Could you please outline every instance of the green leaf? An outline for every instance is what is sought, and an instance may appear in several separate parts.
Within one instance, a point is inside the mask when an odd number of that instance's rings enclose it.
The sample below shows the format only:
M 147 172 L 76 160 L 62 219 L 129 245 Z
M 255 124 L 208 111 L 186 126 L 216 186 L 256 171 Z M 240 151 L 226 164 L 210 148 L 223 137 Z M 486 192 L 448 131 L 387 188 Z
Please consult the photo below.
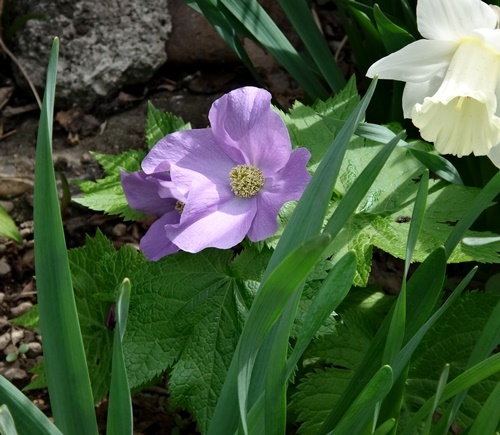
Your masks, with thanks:
M 156 109 L 150 101 L 148 101 L 148 109 L 146 125 L 146 139 L 149 150 L 161 139 L 171 133 L 178 131 L 191 129 L 190 123 L 185 123 L 183 119 L 168 112 L 162 112 Z
M 500 383 L 498 383 L 488 398 L 475 420 L 468 433 L 468 435 L 494 434 L 500 422 L 500 415 L 498 412 L 498 403 L 500 403 Z
M 314 169 L 321 160 L 337 135 L 343 125 L 342 124 L 335 126 L 325 123 L 323 117 L 331 117 L 342 121 L 346 121 L 358 104 L 360 99 L 357 91 L 355 77 L 353 76 L 343 89 L 334 97 L 323 102 L 319 100 L 311 106 L 306 106 L 299 102 L 295 102 L 292 108 L 287 114 L 281 114 L 283 119 L 289 130 L 292 143 L 297 147 L 307 147 L 311 152 L 312 156 L 309 165 Z
M 62 435 L 58 428 L 32 403 L 30 399 L 21 392 L 12 384 L 2 376 L 0 376 L 0 403 L 7 405 L 16 425 L 19 435 Z M 0 425 L 0 430 L 3 434 L 3 429 Z M 5 412 L 2 408 L 1 413 Z
M 2 404 L 0 407 L 0 433 L 4 435 L 17 435 L 17 432 L 13 418 L 9 410 L 8 406 Z
M 466 367 L 469 357 L 497 302 L 497 297 L 479 292 L 472 292 L 464 295 L 448 309 L 446 315 L 441 318 L 424 338 L 414 354 L 407 381 L 408 388 L 404 399 L 407 412 L 402 418 L 406 420 L 417 411 L 422 403 L 433 395 L 436 391 L 442 367 L 446 364 L 450 363 L 450 380 L 456 378 Z M 465 428 L 470 425 L 500 378 L 499 374 L 477 384 L 471 388 L 457 416 L 457 422 Z M 439 406 L 438 411 L 442 412 L 443 408 Z
M 94 239 L 88 238 L 85 247 L 69 251 L 74 287 L 95 399 L 99 400 L 106 394 L 110 381 L 111 358 L 113 345 L 113 332 L 106 328 L 106 320 L 111 305 L 116 300 L 118 288 L 125 277 L 129 277 L 134 289 L 131 295 L 129 316 L 123 346 L 130 387 L 140 386 L 170 368 L 169 385 L 172 401 L 178 405 L 187 407 L 194 416 L 201 430 L 205 431 L 210 419 L 254 294 L 270 255 L 268 248 L 260 252 L 253 248 L 247 248 L 234 259 L 231 251 L 208 249 L 196 254 L 180 253 L 166 257 L 157 262 L 149 262 L 132 247 L 126 246 L 117 251 L 99 231 Z
M 85 356 L 74 298 L 55 179 L 52 157 L 52 133 L 59 41 L 55 37 L 51 53 L 47 73 L 47 79 L 38 132 L 36 154 L 34 205 L 34 232 L 37 242 L 35 246 L 35 254 L 37 289 L 42 334 L 44 338 L 44 357 L 52 411 L 57 425 L 64 433 L 98 434 L 97 426 Z
M 110 435 L 125 435 L 133 433 L 133 420 L 132 405 L 123 352 L 122 343 L 125 332 L 129 308 L 131 285 L 129 280 L 125 278 L 120 287 L 119 291 L 119 295 L 116 307 L 116 321 L 113 344 L 113 349 L 112 370 L 109 399 L 107 429 L 106 433 Z
M 279 0 L 280 5 L 288 17 L 294 29 L 299 35 L 326 82 L 334 92 L 338 92 L 345 86 L 345 80 L 339 67 L 336 63 L 333 55 L 326 41 L 324 36 L 321 32 L 307 3 L 302 0 Z
M 357 253 L 358 259 L 357 275 L 354 284 L 362 286 L 366 285 L 371 266 L 372 247 L 375 246 L 398 258 L 404 259 L 406 254 L 406 242 L 410 228 L 409 221 L 412 215 L 420 175 L 423 168 L 411 155 L 408 151 L 398 147 L 391 156 L 385 169 L 372 186 L 361 205 L 332 245 L 330 254 L 343 253 L 350 249 Z M 432 251 L 445 242 L 454 229 L 455 223 L 469 212 L 470 204 L 479 194 L 480 189 L 456 185 L 449 185 L 443 181 L 431 180 L 429 187 L 427 206 L 419 238 L 416 244 L 412 261 L 422 262 Z M 499 263 L 500 258 L 497 253 L 500 249 L 500 242 L 479 246 L 471 246 L 459 244 L 448 259 L 450 263 L 474 261 L 489 263 Z M 354 152 L 351 148 L 347 151 L 343 169 L 340 176 L 341 184 L 336 186 L 339 192 L 346 190 L 357 176 L 365 158 L 368 160 L 381 145 L 363 146 L 363 152 Z M 466 231 L 467 237 L 490 236 L 491 232 Z
M 22 238 L 17 227 L 15 223 L 8 214 L 4 208 L 0 204 L 0 236 L 8 238 L 15 241 L 19 244 L 23 243 L 22 242 Z
M 262 7 L 256 0 L 219 0 L 218 4 L 223 5 L 249 33 L 273 55 L 276 59 L 294 78 L 309 96 L 313 98 L 325 98 L 328 93 L 313 71 L 291 44 L 288 40 Z
M 35 305 L 27 312 L 21 316 L 10 320 L 11 323 L 25 327 L 30 328 L 39 328 L 39 312 L 38 305 Z
M 85 194 L 80 198 L 74 198 L 74 201 L 93 210 L 106 212 L 106 214 L 119 215 L 126 220 L 134 220 L 144 216 L 144 214 L 131 209 L 127 202 L 120 180 L 120 170 L 124 170 L 129 173 L 141 170 L 141 163 L 146 154 L 144 151 L 136 150 L 132 150 L 118 155 L 110 155 L 91 153 L 103 168 L 106 174 L 105 178 L 100 179 L 95 182 L 91 181 L 75 181 Z
M 381 367 L 367 384 L 347 411 L 339 423 L 335 428 L 335 434 L 342 435 L 348 435 L 356 433 L 361 433 L 371 419 L 376 404 L 381 401 L 390 390 L 393 383 L 393 374 L 390 366 L 386 365 Z
M 415 41 L 412 35 L 391 21 L 381 10 L 379 6 L 375 3 L 373 10 L 374 17 L 383 43 L 388 53 L 392 53 Z
M 307 373 L 300 381 L 289 405 L 291 411 L 297 414 L 298 421 L 302 423 L 300 427 L 299 434 L 315 434 L 348 385 L 368 348 L 375 332 L 373 326 L 369 322 L 366 317 L 354 311 L 349 311 L 342 316 L 344 322 L 337 326 L 336 334 L 322 337 L 313 341 L 304 356 L 304 363 L 308 369 Z

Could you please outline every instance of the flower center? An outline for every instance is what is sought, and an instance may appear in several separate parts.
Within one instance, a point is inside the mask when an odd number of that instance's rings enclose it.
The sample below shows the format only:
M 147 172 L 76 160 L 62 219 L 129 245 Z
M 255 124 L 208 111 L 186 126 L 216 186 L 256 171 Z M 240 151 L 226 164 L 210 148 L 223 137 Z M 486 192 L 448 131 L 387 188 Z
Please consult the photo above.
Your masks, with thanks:
M 255 166 L 249 165 L 239 165 L 230 170 L 229 177 L 231 181 L 230 186 L 235 195 L 244 198 L 249 198 L 256 195 L 262 188 L 265 182 L 265 178 L 263 172 Z
M 183 214 L 182 213 L 184 209 L 185 203 L 182 203 L 184 202 L 178 200 L 175 205 L 175 209 L 179 214 Z

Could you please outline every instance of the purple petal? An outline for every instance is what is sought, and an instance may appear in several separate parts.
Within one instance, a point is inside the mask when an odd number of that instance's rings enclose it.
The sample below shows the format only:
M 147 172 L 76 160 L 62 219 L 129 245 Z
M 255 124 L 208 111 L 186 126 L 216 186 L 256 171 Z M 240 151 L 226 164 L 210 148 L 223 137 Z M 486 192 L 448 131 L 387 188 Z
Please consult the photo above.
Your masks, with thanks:
M 237 164 L 228 157 L 220 148 L 216 142 L 210 129 L 196 129 L 177 132 L 169 135 L 159 141 L 145 158 L 142 163 L 143 170 L 148 174 L 162 172 L 171 169 L 171 165 L 175 165 L 192 171 L 200 173 L 211 179 L 226 179 L 231 169 Z
M 128 174 L 121 170 L 121 182 L 127 201 L 132 209 L 137 210 L 150 215 L 156 216 L 160 216 L 167 212 L 171 211 L 175 207 L 176 199 L 173 199 L 173 196 L 164 196 L 160 197 L 159 190 L 166 194 L 166 190 L 171 191 L 168 187 L 169 185 L 173 188 L 169 174 L 160 173 L 153 176 L 148 175 L 141 171 Z
M 288 160 L 291 152 L 291 143 L 287 129 L 281 118 L 271 107 L 271 95 L 265 90 L 253 87 L 245 87 L 230 92 L 214 102 L 209 113 L 209 117 L 214 137 L 227 154 L 234 160 L 242 164 L 250 164 L 256 166 L 263 171 L 266 176 L 271 175 L 282 168 Z
M 284 168 L 274 177 L 270 181 L 266 180 L 265 190 L 257 195 L 257 212 L 250 228 L 248 235 L 251 241 L 255 242 L 266 239 L 274 234 L 277 229 L 277 223 L 276 219 L 280 209 L 285 202 L 293 200 L 299 200 L 303 193 L 311 177 L 306 168 L 306 164 L 310 158 L 311 154 L 306 148 L 299 148 L 292 153 L 288 162 Z
M 169 240 L 166 234 L 166 225 L 178 224 L 181 215 L 175 210 L 165 214 L 153 223 L 145 235 L 141 238 L 140 245 L 141 249 L 150 261 L 156 261 L 167 255 L 172 254 L 179 251 L 179 248 Z
M 190 215 L 189 219 L 177 226 L 174 225 L 166 227 L 167 237 L 181 249 L 185 251 L 195 253 L 209 247 L 213 247 L 223 249 L 231 248 L 243 240 L 251 225 L 256 211 L 256 198 L 240 198 L 234 197 L 233 199 L 222 204 L 217 208 L 199 215 Z
M 189 216 L 194 215 L 198 217 L 221 204 L 236 198 L 230 187 L 229 181 L 222 183 L 215 183 L 200 174 L 172 166 L 172 174 L 177 186 L 189 185 L 189 190 L 187 196 L 188 200 L 184 201 L 186 204 L 180 222 L 184 222 Z

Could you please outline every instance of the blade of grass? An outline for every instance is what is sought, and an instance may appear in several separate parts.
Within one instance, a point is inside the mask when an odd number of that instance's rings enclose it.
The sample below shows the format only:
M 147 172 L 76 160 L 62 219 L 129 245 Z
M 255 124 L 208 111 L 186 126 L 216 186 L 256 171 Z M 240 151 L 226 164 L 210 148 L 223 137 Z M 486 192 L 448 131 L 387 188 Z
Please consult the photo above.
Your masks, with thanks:
M 435 306 L 444 282 L 446 266 L 446 258 L 444 248 L 438 248 L 430 254 L 414 273 L 407 284 L 407 304 L 413 308 L 407 313 L 405 337 L 410 338 L 416 333 L 425 322 Z M 362 388 L 374 374 L 379 366 L 377 362 L 382 366 L 382 355 L 391 317 L 387 316 L 378 330 L 368 350 L 348 386 L 337 402 L 338 404 L 327 417 L 318 432 L 320 434 L 325 434 L 332 430 L 338 423 L 350 405 L 360 392 Z
M 196 5 L 199 11 L 212 25 L 217 32 L 237 55 L 242 61 L 259 85 L 261 87 L 265 88 L 265 85 L 244 48 L 241 41 L 236 33 L 235 29 L 221 10 L 221 8 L 214 5 L 211 1 L 203 0 L 184 0 L 184 2 L 192 7 Z
M 295 250 L 282 262 L 262 285 L 254 301 L 240 338 L 240 348 L 238 356 L 239 365 L 238 376 L 238 397 L 241 421 L 244 434 L 248 433 L 247 420 L 247 400 L 252 372 L 257 353 L 263 342 L 266 334 L 285 308 L 288 302 L 293 296 L 297 287 L 303 282 L 331 241 L 330 235 L 319 235 L 305 242 Z
M 0 407 L 0 433 L 3 435 L 18 435 L 13 418 L 8 407 L 4 403 Z
M 393 372 L 390 366 L 386 365 L 379 369 L 357 397 L 333 431 L 334 435 L 344 435 L 361 434 L 372 416 L 373 410 L 377 403 L 382 400 L 392 387 L 393 377 Z
M 500 341 L 500 301 L 497 303 L 472 351 L 467 364 L 466 369 L 471 367 L 483 360 L 491 354 Z M 453 403 L 448 407 L 447 411 L 442 415 L 447 417 L 443 418 L 444 423 L 439 423 L 441 431 L 447 431 L 457 414 L 467 394 L 468 390 L 464 390 L 454 398 Z
M 436 410 L 444 388 L 447 382 L 449 375 L 450 369 L 450 365 L 446 364 L 440 376 L 435 397 L 431 411 L 427 419 L 422 434 L 430 434 L 434 413 Z
M 74 297 L 58 199 L 52 157 L 52 128 L 59 41 L 56 37 L 51 52 L 47 74 L 47 81 L 37 139 L 34 204 L 34 224 L 36 277 L 41 329 L 42 333 L 46 374 L 52 410 L 56 424 L 63 433 L 98 434 L 91 389 Z
M 268 398 L 266 393 L 266 431 L 267 429 L 267 422 L 274 427 L 283 428 L 285 424 L 284 417 L 286 415 L 284 402 L 285 398 L 286 382 L 280 382 L 282 378 L 281 373 L 286 370 L 286 361 L 290 331 L 296 311 L 291 310 L 284 322 L 278 325 L 279 329 L 273 332 L 276 336 L 273 342 L 273 352 L 268 356 L 269 362 L 261 367 L 268 367 L 266 376 L 269 380 L 267 384 L 272 389 Z M 352 215 L 364 197 L 398 142 L 400 136 L 396 136 L 393 140 L 388 143 L 367 166 L 353 184 L 335 211 L 325 228 L 324 233 L 331 235 L 332 239 L 337 235 Z M 282 404 L 281 408 L 276 408 L 276 403 Z M 272 418 L 267 412 L 273 413 Z
M 257 41 L 267 49 L 276 59 L 294 78 L 309 96 L 313 99 L 325 99 L 329 97 L 329 93 L 320 82 L 306 63 L 266 12 L 256 0 L 218 0 L 219 3 L 225 6 L 254 37 Z
M 403 345 L 406 327 L 406 281 L 409 268 L 419 234 L 422 226 L 425 213 L 428 191 L 429 172 L 425 171 L 422 175 L 419 186 L 413 209 L 406 247 L 405 265 L 400 295 L 396 301 L 382 358 L 382 362 L 387 364 L 392 365 L 400 351 Z M 394 422 L 398 420 L 409 367 L 408 366 L 396 380 L 393 387 L 381 405 L 380 412 L 376 413 L 375 424 L 379 417 L 383 420 L 394 419 Z M 393 434 L 397 427 L 396 423 L 393 432 Z
M 288 381 L 304 351 L 323 322 L 337 307 L 345 297 L 351 287 L 356 267 L 356 255 L 349 251 L 336 263 L 323 282 L 315 297 L 305 318 L 295 346 L 293 351 L 287 361 L 290 333 L 288 326 L 290 317 L 295 317 L 296 307 L 289 303 L 290 313 L 284 312 L 281 318 L 285 326 L 278 323 L 275 339 L 270 343 L 268 355 L 277 355 L 285 360 L 278 360 L 276 356 L 269 358 L 262 372 L 255 370 L 252 376 L 266 378 L 265 396 L 265 408 L 260 410 L 264 415 L 266 433 L 284 433 L 286 425 L 286 389 Z M 281 346 L 280 351 L 276 352 L 276 346 Z M 297 296 L 296 303 L 301 300 Z
M 438 405 L 442 404 L 462 391 L 469 388 L 479 382 L 500 371 L 500 354 L 495 354 L 461 374 L 447 384 L 442 393 L 440 400 L 438 401 Z M 402 435 L 407 435 L 411 434 L 413 430 L 419 423 L 433 408 L 435 399 L 435 395 L 432 395 L 419 410 L 409 421 Z
M 500 422 L 500 414 L 498 411 L 498 405 L 500 402 L 500 383 L 498 383 L 484 404 L 467 434 L 469 435 L 473 435 L 494 434 Z
M 345 80 L 342 73 L 337 65 L 324 37 L 318 27 L 306 2 L 302 0 L 279 0 L 280 5 L 287 16 L 296 32 L 297 32 L 325 80 L 334 92 L 338 93 L 345 84 Z
M 396 425 L 395 423 L 395 419 L 389 419 L 379 426 L 373 433 L 373 435 L 386 435 L 391 432 Z
M 34 405 L 28 397 L 27 397 L 4 377 L 0 375 L 0 403 L 7 405 L 16 423 L 16 427 L 20 434 L 31 435 L 62 435 L 58 428 L 45 416 L 39 408 Z
M 109 397 L 107 432 L 108 435 L 124 435 L 133 433 L 133 417 L 130 391 L 125 364 L 122 345 L 123 339 L 125 332 L 128 315 L 130 299 L 131 287 L 130 281 L 127 277 L 122 283 L 119 290 L 119 295 L 116 307 L 116 324 L 114 333 L 112 366 L 111 381 Z

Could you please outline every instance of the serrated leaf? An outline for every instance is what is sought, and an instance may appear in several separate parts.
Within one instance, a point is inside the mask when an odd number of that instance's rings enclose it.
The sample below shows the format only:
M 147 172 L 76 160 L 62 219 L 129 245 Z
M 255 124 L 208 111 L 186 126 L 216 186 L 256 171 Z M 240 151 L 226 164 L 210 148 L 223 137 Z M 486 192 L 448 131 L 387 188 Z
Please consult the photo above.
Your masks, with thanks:
M 102 233 L 98 232 L 94 239 L 88 238 L 85 247 L 68 251 L 79 317 L 95 401 L 107 394 L 110 378 L 113 332 L 105 327 L 107 316 L 123 278 L 129 277 L 134 286 L 130 304 L 130 311 L 123 345 L 130 387 L 142 385 L 170 368 L 169 385 L 173 402 L 189 409 L 195 417 L 200 429 L 205 430 L 212 412 L 253 297 L 252 282 L 258 287 L 264 268 L 271 254 L 267 248 L 259 252 L 256 248 L 247 248 L 234 259 L 231 251 L 208 249 L 197 254 L 181 253 L 169 256 L 157 262 L 147 262 L 144 256 L 131 247 L 124 246 L 118 252 Z M 34 369 L 42 375 L 30 383 L 29 389 L 45 387 L 42 364 Z
M 168 112 L 162 112 L 156 109 L 150 101 L 148 101 L 148 108 L 146 130 L 146 139 L 149 150 L 161 139 L 167 135 L 177 131 L 192 129 L 190 123 L 185 123 L 183 119 Z
M 407 380 L 407 391 L 404 398 L 406 412 L 402 418 L 401 427 L 404 427 L 404 420 L 411 417 L 420 407 L 427 400 L 435 393 L 442 368 L 446 363 L 450 363 L 450 381 L 463 372 L 473 348 L 486 322 L 498 299 L 494 296 L 480 292 L 471 292 L 463 296 L 448 309 L 446 315 L 442 317 L 425 337 L 413 357 Z M 499 373 L 471 387 L 457 415 L 457 423 L 463 427 L 469 426 L 473 421 L 491 392 L 500 380 Z M 442 411 L 444 407 L 438 407 L 438 411 Z
M 17 227 L 15 223 L 4 208 L 0 204 L 0 236 L 8 238 L 15 241 L 20 244 L 22 243 L 22 238 Z
M 349 312 L 344 319 L 344 323 L 337 326 L 336 334 L 322 337 L 314 341 L 306 352 L 304 363 L 312 371 L 306 374 L 300 381 L 290 403 L 290 410 L 297 414 L 298 421 L 302 423 L 299 429 L 298 434 L 315 434 L 351 380 L 356 369 L 368 347 L 374 332 L 371 326 L 364 317 L 354 312 Z
M 11 323 L 21 326 L 29 328 L 39 328 L 40 324 L 39 319 L 39 314 L 38 305 L 35 305 L 28 311 L 24 314 L 16 318 L 10 320 Z
M 143 150 L 132 150 L 116 155 L 109 155 L 94 153 L 92 154 L 103 168 L 106 174 L 105 178 L 100 179 L 95 182 L 91 181 L 75 181 L 85 194 L 80 198 L 74 198 L 74 201 L 93 210 L 106 212 L 106 214 L 119 215 L 126 220 L 134 220 L 144 216 L 144 214 L 131 209 L 127 202 L 120 180 L 120 170 L 122 169 L 128 172 L 141 171 L 141 163 L 146 154 Z
M 357 273 L 354 283 L 359 286 L 365 286 L 371 269 L 372 247 L 375 246 L 398 258 L 405 258 L 406 242 L 410 225 L 409 220 L 412 214 L 419 178 L 424 169 L 408 150 L 399 147 L 394 150 L 385 167 L 371 188 L 358 209 L 331 246 L 331 254 L 343 255 L 347 250 L 354 250 L 358 257 Z M 427 206 L 422 227 L 412 261 L 421 262 L 437 247 L 443 244 L 453 229 L 454 224 L 466 213 L 472 200 L 478 195 L 479 189 L 457 185 L 450 185 L 444 181 L 432 180 L 429 184 Z M 369 142 L 360 148 L 350 147 L 347 151 L 337 190 L 342 194 L 347 190 L 357 177 L 361 170 L 382 146 Z M 488 263 L 500 263 L 500 242 L 481 246 L 468 246 L 462 243 L 454 251 L 448 261 L 454 263 L 473 261 Z M 468 231 L 467 237 L 490 236 L 493 233 Z
M 329 147 L 341 126 L 332 126 L 325 123 L 323 117 L 331 117 L 340 120 L 347 120 L 359 102 L 360 100 L 356 87 L 354 76 L 347 84 L 335 97 L 323 102 L 319 100 L 311 107 L 306 106 L 299 102 L 296 102 L 288 114 L 281 114 L 283 119 L 289 130 L 292 144 L 297 147 L 307 147 L 311 152 L 312 156 L 309 164 L 313 169 L 319 163 Z

